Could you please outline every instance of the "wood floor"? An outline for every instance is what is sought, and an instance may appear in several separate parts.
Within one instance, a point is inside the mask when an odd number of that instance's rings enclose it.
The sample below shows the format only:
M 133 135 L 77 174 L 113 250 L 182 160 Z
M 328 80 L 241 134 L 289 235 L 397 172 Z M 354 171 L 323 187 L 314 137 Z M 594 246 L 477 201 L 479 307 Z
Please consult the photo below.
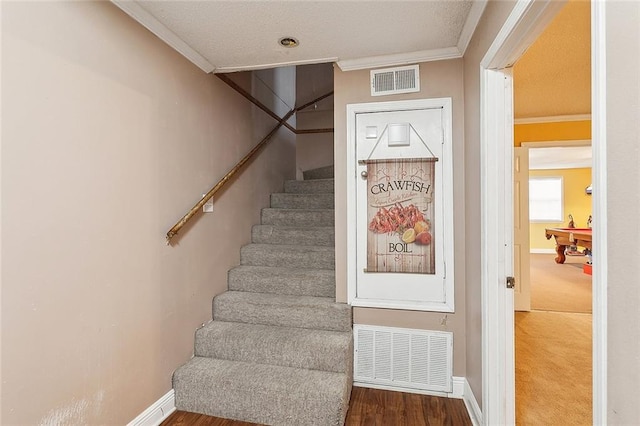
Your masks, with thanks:
M 462 400 L 373 389 L 354 387 L 351 396 L 350 404 L 345 426 L 432 426 L 437 425 L 466 426 L 472 424 Z M 254 426 L 254 423 L 249 423 L 217 418 L 198 414 L 177 411 L 163 422 L 161 426 Z

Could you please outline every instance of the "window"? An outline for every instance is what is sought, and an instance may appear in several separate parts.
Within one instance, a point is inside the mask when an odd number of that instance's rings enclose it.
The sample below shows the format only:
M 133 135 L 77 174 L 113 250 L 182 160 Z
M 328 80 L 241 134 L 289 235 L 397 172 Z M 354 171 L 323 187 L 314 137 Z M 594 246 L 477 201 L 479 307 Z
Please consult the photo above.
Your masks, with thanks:
M 529 179 L 529 217 L 530 221 L 545 222 L 562 222 L 564 217 L 563 212 L 563 182 L 562 177 L 536 177 Z

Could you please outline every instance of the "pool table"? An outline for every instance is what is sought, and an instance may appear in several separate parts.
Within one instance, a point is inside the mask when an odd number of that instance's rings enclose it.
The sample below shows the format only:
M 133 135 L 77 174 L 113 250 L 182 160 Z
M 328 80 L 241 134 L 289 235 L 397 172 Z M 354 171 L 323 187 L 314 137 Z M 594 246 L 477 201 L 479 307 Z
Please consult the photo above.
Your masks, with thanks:
M 556 263 L 561 264 L 566 261 L 565 252 L 566 247 L 574 245 L 587 248 L 587 249 L 592 250 L 592 228 L 549 228 L 545 230 L 547 240 L 553 236 L 555 238 L 557 255 L 555 259 Z

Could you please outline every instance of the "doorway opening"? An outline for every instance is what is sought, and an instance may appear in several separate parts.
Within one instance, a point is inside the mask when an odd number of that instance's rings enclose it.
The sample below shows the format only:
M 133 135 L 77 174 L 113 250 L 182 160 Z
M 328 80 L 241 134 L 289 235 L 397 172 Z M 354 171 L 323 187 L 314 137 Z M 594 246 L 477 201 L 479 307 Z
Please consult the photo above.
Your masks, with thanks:
M 513 238 L 513 171 L 511 167 L 514 153 L 513 138 L 513 93 L 512 66 L 550 23 L 564 5 L 551 2 L 523 1 L 518 2 L 481 63 L 481 124 L 482 250 L 496 255 L 483 264 L 482 276 L 483 336 L 483 421 L 488 424 L 515 424 L 514 308 L 513 293 L 507 287 L 506 277 L 514 273 Z M 593 272 L 593 335 L 592 339 L 593 403 L 593 422 L 600 425 L 606 417 L 606 292 L 604 288 L 607 258 L 606 247 L 606 142 L 603 131 L 606 118 L 604 105 L 605 72 L 603 58 L 604 44 L 602 40 L 604 32 L 603 7 L 597 1 L 590 5 L 592 13 L 591 22 L 591 68 L 593 144 L 593 193 L 598 194 L 593 203 L 593 217 L 599 219 L 594 222 L 593 234 L 598 250 Z M 506 249 L 504 260 L 499 253 Z

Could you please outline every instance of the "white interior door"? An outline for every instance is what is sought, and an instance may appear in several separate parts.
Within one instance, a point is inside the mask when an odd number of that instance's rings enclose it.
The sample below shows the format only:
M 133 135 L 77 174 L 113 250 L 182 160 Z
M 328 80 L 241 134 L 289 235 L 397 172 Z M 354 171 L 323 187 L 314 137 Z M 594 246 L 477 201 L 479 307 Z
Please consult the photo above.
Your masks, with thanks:
M 450 161 L 449 154 L 444 150 L 445 128 L 445 119 L 442 107 L 394 111 L 356 113 L 355 134 L 356 188 L 356 291 L 357 305 L 426 310 L 448 310 L 445 305 L 449 301 L 447 284 L 446 253 L 452 250 L 451 223 L 446 219 L 445 206 L 445 164 Z M 379 212 L 387 212 L 397 205 L 406 210 L 414 204 L 420 215 L 424 215 L 430 234 L 430 249 L 435 251 L 433 267 L 430 273 L 414 273 L 372 272 L 367 268 L 368 245 L 367 238 L 371 232 L 370 225 L 374 219 L 371 212 L 379 207 Z M 407 197 L 402 189 L 414 183 L 416 168 L 408 167 L 400 172 L 401 176 L 389 177 L 382 169 L 375 176 L 364 177 L 368 167 L 363 161 L 396 159 L 429 158 L 437 157 L 433 187 L 433 203 L 430 207 Z M 397 254 L 396 260 L 418 251 L 425 247 L 412 240 L 413 236 L 408 239 L 403 239 L 404 228 L 387 233 L 383 251 L 387 259 Z M 385 205 L 373 205 L 368 197 L 369 192 L 379 193 L 385 190 L 389 195 L 389 202 Z M 405 136 L 405 143 L 398 143 Z
M 514 291 L 514 308 L 518 311 L 531 311 L 530 275 L 530 249 L 529 232 L 528 185 L 529 179 L 528 148 L 524 147 L 515 147 L 514 152 L 514 269 L 514 276 L 516 280 Z

